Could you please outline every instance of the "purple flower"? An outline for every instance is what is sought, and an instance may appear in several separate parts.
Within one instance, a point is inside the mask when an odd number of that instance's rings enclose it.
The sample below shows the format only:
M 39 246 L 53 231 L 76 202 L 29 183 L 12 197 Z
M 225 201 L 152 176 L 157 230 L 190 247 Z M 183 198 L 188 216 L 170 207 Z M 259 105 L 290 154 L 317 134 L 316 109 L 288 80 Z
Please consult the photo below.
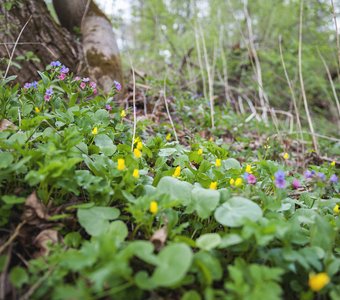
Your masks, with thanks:
M 308 179 L 312 178 L 315 173 L 315 171 L 306 170 L 304 173 L 304 177 L 307 179 Z
M 292 184 L 293 189 L 297 189 L 301 187 L 301 185 L 298 179 L 294 178 Z
M 107 111 L 111 111 L 112 109 L 112 108 L 108 103 L 106 106 L 105 104 L 105 108 Z
M 80 84 L 80 88 L 83 89 L 85 89 L 86 85 L 86 83 L 85 82 L 81 82 Z
M 89 85 L 92 89 L 95 89 L 96 87 L 96 83 L 94 82 L 90 82 Z
M 90 78 L 86 77 L 87 78 L 83 78 L 82 81 L 85 82 L 89 82 L 90 80 Z
M 38 82 L 37 81 L 33 81 L 31 84 L 31 88 L 32 87 L 35 89 L 37 89 L 38 85 Z
M 52 87 L 51 87 L 47 89 L 45 93 L 45 95 L 50 96 L 52 96 L 53 92 L 53 91 Z
M 121 85 L 118 81 L 114 81 L 115 87 L 119 92 L 121 89 Z
M 283 171 L 280 170 L 278 171 L 274 174 L 275 178 L 275 183 L 276 187 L 281 188 L 285 188 L 286 185 L 285 174 Z
M 67 67 L 63 65 L 61 69 L 60 70 L 61 73 L 66 74 L 69 72 L 69 68 L 67 68 Z
M 82 79 L 78 76 L 77 75 L 74 79 L 74 81 L 78 81 Z
M 52 96 L 46 95 L 45 94 L 44 99 L 47 103 L 48 102 L 50 101 L 51 97 Z
M 24 86 L 25 89 L 27 89 L 31 88 L 31 85 L 33 84 L 29 83 L 25 83 Z
M 97 89 L 95 89 L 97 88 L 93 89 L 93 94 L 96 95 L 97 93 Z
M 317 174 L 317 175 L 319 179 L 323 181 L 326 180 L 326 177 L 324 173 L 320 172 Z
M 338 181 L 338 176 L 337 178 L 336 174 L 332 174 L 334 175 L 331 175 L 330 179 L 329 179 L 331 183 L 337 183 Z
M 62 81 L 66 78 L 66 74 L 64 73 L 60 73 L 62 74 L 58 75 L 58 79 L 62 80 Z
M 247 178 L 248 185 L 249 184 L 255 184 L 257 180 L 256 181 L 256 177 L 252 174 L 249 174 Z
M 60 67 L 61 65 L 60 61 L 53 61 L 49 64 L 53 67 Z
M 243 176 L 243 178 L 246 182 L 247 181 L 250 174 L 246 172 L 245 172 Z

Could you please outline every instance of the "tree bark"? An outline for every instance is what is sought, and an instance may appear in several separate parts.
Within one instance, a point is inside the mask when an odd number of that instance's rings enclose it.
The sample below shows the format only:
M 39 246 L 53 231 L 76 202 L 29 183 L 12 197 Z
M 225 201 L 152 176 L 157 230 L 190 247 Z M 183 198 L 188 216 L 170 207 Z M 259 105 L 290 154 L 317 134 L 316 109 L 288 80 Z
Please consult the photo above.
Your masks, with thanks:
M 121 63 L 118 49 L 111 23 L 102 11 L 90 0 L 52 0 L 62 27 L 53 20 L 43 0 L 24 0 L 19 2 L 9 10 L 5 10 L 5 4 L 0 1 L 0 12 L 4 17 L 0 21 L 0 70 L 6 69 L 8 62 L 16 40 L 28 20 L 28 24 L 23 31 L 15 50 L 14 61 L 16 57 L 23 56 L 29 51 L 33 52 L 38 60 L 20 61 L 21 69 L 13 65 L 10 68 L 8 75 L 18 75 L 17 80 L 22 83 L 37 79 L 37 70 L 43 70 L 46 65 L 55 60 L 59 60 L 76 74 L 90 76 L 106 93 L 110 91 L 116 80 L 122 83 L 123 79 Z M 75 33 L 76 26 L 80 29 L 82 37 L 80 42 Z
M 3 17 L 0 22 L 0 70 L 6 69 L 9 59 L 11 53 L 15 47 L 15 51 L 13 61 L 20 64 L 21 69 L 12 65 L 9 70 L 9 75 L 18 75 L 17 80 L 21 83 L 31 81 L 38 78 L 37 70 L 43 70 L 47 64 L 54 60 L 59 60 L 71 69 L 75 73 L 80 72 L 83 68 L 83 52 L 82 45 L 66 30 L 61 27 L 52 19 L 45 3 L 43 0 L 24 0 L 15 4 L 10 10 L 6 10 L 5 3 L 1 0 L 0 7 L 0 13 Z M 16 61 L 16 57 L 25 55 L 28 51 L 32 51 L 37 59 L 26 61 Z M 29 21 L 20 38 L 16 47 L 15 42 L 21 30 L 27 21 Z

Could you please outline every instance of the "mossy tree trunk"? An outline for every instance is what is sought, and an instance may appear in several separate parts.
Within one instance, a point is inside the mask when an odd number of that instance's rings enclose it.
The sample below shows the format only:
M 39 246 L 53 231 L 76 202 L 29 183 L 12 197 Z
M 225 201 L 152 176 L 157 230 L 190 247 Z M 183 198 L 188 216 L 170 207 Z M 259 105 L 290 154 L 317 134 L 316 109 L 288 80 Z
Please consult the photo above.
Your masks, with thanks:
M 14 62 L 16 62 L 15 58 L 25 56 L 30 52 L 34 54 L 29 61 L 20 61 L 20 71 L 14 64 L 10 69 L 9 75 L 14 74 L 18 75 L 18 81 L 23 83 L 37 78 L 36 70 L 43 69 L 45 65 L 54 60 L 59 60 L 77 74 L 88 75 L 94 80 L 107 92 L 111 89 L 114 80 L 122 82 L 123 78 L 120 57 L 114 33 L 110 22 L 103 12 L 91 0 L 52 0 L 62 27 L 53 20 L 43 0 L 24 0 L 18 2 L 10 9 L 6 8 L 6 1 L 0 3 L 0 11 L 2 15 L 0 22 L 0 69 L 5 69 L 17 38 L 24 27 L 22 34 L 15 49 Z M 74 30 L 79 27 L 81 34 L 81 39 L 79 40 Z

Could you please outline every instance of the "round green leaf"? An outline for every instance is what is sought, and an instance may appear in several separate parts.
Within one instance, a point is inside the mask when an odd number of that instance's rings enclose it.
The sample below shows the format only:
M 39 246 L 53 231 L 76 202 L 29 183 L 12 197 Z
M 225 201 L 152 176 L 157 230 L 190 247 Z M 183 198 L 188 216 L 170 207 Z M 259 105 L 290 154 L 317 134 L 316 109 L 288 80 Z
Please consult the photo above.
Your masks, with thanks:
M 228 159 L 224 161 L 223 160 L 223 165 L 226 170 L 232 169 L 236 169 L 237 170 L 241 169 L 241 167 L 239 161 L 237 161 L 237 160 L 233 158 L 230 158 Z
M 77 214 L 78 220 L 81 226 L 85 229 L 87 233 L 93 236 L 98 236 L 109 228 L 109 221 L 117 218 L 120 213 L 118 209 L 111 207 L 92 207 L 87 209 L 78 209 Z
M 215 233 L 209 233 L 207 234 L 201 235 L 196 241 L 196 245 L 201 249 L 209 251 L 217 247 L 221 242 L 221 238 L 219 234 Z
M 190 203 L 191 199 L 191 191 L 193 187 L 190 183 L 178 180 L 178 179 L 168 176 L 164 176 L 159 182 L 157 188 L 157 192 L 161 193 L 159 194 L 164 194 L 169 195 L 171 200 L 180 200 L 183 205 L 187 205 Z
M 158 265 L 151 278 L 151 280 L 155 285 L 165 287 L 169 287 L 181 281 L 185 276 L 191 265 L 193 256 L 191 249 L 187 245 L 183 244 L 172 244 L 163 249 L 160 253 L 158 257 Z
M 23 285 L 28 282 L 29 278 L 24 268 L 16 266 L 16 267 L 13 268 L 10 273 L 10 280 L 13 285 L 17 288 L 21 288 L 22 286 Z
M 239 227 L 243 225 L 247 220 L 258 221 L 262 216 L 262 211 L 260 207 L 255 203 L 245 198 L 241 197 L 234 197 L 229 200 L 217 208 L 215 212 L 215 218 L 220 224 L 231 227 Z
M 191 196 L 192 194 L 192 200 L 188 208 L 188 212 L 192 212 L 193 209 L 197 212 L 198 216 L 204 219 L 209 217 L 212 211 L 214 211 L 218 204 L 219 203 L 220 195 L 219 191 L 201 188 L 202 187 L 195 187 L 192 191 Z
M 101 153 L 102 153 L 107 156 L 112 156 L 115 152 L 117 148 L 113 143 L 110 137 L 104 134 L 100 134 L 95 137 L 94 141 L 97 147 L 98 146 L 99 148 Z
M 12 163 L 14 159 L 12 154 L 8 152 L 0 152 L 0 169 L 8 168 Z

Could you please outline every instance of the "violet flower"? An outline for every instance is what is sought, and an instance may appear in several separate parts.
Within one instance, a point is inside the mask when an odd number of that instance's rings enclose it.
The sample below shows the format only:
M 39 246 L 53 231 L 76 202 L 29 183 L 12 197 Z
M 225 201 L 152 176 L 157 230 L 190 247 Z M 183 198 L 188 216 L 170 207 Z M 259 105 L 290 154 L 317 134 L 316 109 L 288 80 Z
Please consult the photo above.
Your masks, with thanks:
M 275 183 L 276 187 L 281 188 L 285 188 L 286 186 L 285 173 L 282 171 L 280 170 L 278 171 L 274 174 L 275 178 Z

